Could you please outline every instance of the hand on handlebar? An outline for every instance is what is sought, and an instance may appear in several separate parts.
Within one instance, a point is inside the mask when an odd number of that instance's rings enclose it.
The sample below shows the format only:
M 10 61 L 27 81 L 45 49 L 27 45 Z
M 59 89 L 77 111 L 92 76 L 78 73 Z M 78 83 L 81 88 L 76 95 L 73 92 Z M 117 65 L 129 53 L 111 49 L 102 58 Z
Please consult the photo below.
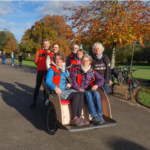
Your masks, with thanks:
M 55 91 L 57 94 L 61 94 L 63 92 L 59 89 L 61 88 L 56 87 L 55 90 Z

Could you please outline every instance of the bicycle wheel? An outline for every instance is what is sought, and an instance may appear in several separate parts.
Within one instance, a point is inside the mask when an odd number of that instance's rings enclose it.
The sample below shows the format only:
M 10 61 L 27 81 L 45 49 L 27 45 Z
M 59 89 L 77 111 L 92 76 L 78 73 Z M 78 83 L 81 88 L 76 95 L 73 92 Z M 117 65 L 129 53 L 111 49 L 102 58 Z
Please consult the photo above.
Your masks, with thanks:
M 122 85 L 123 80 L 122 73 L 119 73 L 118 76 L 118 84 L 121 85 Z
M 132 86 L 132 84 L 129 84 L 129 89 L 130 99 L 132 100 L 133 91 Z
M 55 109 L 53 104 L 51 104 L 48 111 L 47 116 L 47 127 L 50 134 L 50 135 L 54 135 L 56 133 L 57 129 L 57 118 Z
M 125 72 L 125 75 L 124 80 L 126 84 L 128 81 L 128 74 L 129 73 Z

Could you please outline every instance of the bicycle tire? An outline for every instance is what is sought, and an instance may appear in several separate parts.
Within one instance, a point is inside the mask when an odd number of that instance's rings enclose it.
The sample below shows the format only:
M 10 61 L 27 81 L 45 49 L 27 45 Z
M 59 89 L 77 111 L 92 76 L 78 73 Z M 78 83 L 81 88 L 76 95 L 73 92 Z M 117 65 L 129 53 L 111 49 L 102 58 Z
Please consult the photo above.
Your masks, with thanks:
M 119 73 L 118 76 L 118 84 L 121 85 L 122 85 L 123 79 L 122 73 Z
M 50 105 L 47 115 L 47 128 L 49 132 L 50 135 L 54 135 L 56 133 L 57 129 L 57 118 L 55 109 L 53 104 L 51 105 Z
M 130 82 L 129 87 L 129 91 L 131 101 L 132 99 L 133 91 L 132 87 L 133 88 Z

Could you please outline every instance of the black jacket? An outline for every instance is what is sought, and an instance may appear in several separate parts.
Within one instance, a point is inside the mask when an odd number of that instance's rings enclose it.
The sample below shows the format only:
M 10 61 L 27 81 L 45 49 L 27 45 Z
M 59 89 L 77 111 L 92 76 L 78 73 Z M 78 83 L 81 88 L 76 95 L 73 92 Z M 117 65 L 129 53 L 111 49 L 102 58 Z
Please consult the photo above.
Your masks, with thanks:
M 105 65 L 106 69 L 104 70 L 104 74 L 105 84 L 109 84 L 109 82 L 111 79 L 111 72 L 110 65 L 110 61 L 107 55 L 103 54 L 102 58 L 99 60 L 96 56 L 96 55 L 93 56 L 93 60 L 92 65 L 93 69 L 95 69 L 101 76 L 101 70 L 97 70 L 96 68 L 99 64 L 100 66 L 100 64 L 102 61 Z
M 22 55 L 20 56 L 19 54 L 18 58 L 19 56 L 19 62 L 22 62 Z

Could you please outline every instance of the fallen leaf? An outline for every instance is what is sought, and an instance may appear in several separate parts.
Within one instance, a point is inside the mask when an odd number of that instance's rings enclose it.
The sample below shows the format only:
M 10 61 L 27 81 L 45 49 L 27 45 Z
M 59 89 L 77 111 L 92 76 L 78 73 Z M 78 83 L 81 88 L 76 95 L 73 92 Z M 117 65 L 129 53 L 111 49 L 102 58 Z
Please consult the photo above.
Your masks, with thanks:
M 111 145 L 113 145 L 113 143 L 109 142 L 107 142 Z

